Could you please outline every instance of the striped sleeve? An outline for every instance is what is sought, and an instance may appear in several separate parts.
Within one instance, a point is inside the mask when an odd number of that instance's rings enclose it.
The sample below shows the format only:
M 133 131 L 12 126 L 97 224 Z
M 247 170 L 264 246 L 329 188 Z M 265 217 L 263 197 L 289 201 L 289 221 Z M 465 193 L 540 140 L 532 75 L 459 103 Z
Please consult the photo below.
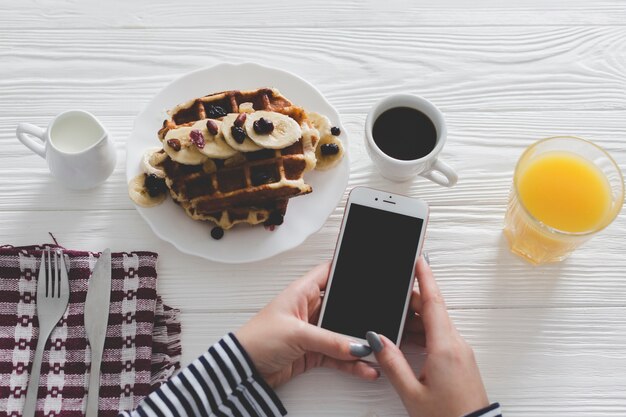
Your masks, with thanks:
M 494 403 L 484 408 L 471 413 L 462 417 L 502 417 L 501 407 L 499 403 Z
M 210 347 L 208 351 L 140 402 L 135 410 L 122 412 L 117 417 L 168 417 L 172 416 L 191 417 L 273 417 L 287 415 L 286 410 L 274 392 L 258 373 L 246 352 L 233 334 L 230 333 Z

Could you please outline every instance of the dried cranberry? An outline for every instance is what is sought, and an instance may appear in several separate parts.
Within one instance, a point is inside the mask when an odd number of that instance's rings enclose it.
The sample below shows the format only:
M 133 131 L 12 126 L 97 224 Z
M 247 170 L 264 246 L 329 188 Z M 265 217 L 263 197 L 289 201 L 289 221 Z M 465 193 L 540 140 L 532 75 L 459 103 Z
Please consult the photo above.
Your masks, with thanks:
M 261 117 L 261 118 L 257 120 L 253 123 L 253 127 L 256 133 L 261 134 L 267 134 L 271 133 L 274 129 L 274 126 L 272 122 Z
M 266 220 L 265 225 L 268 226 L 280 225 L 283 224 L 284 220 L 284 216 L 281 212 L 275 211 L 270 213 L 269 218 Z
M 243 126 L 244 123 L 246 119 L 247 115 L 246 113 L 242 113 L 238 115 L 234 122 L 234 126 L 240 127 Z
M 220 240 L 224 235 L 224 230 L 220 227 L 214 227 L 211 231 L 211 235 L 213 239 L 218 240 Z
M 167 140 L 167 144 L 175 151 L 180 151 L 181 147 L 181 143 L 179 139 L 174 139 L 176 138 Z
M 246 134 L 243 128 L 241 127 L 236 126 L 232 126 L 231 128 L 231 132 L 233 136 L 233 137 L 237 143 L 242 144 L 246 138 Z
M 199 149 L 203 149 L 205 145 L 205 139 L 200 130 L 192 130 L 190 133 L 190 139 L 193 144 Z
M 144 185 L 150 197 L 155 197 L 166 192 L 166 186 L 164 178 L 160 178 L 153 174 L 149 174 L 151 175 L 146 175 Z
M 206 126 L 208 131 L 213 135 L 217 135 L 219 129 L 217 124 L 215 121 L 211 120 L 207 120 Z
M 206 110 L 206 116 L 210 118 L 218 118 L 226 116 L 227 114 L 223 107 L 222 107 L 218 105 L 210 105 Z
M 329 144 L 325 144 L 321 145 L 321 151 L 322 155 L 334 155 L 339 153 L 339 147 L 337 144 L 333 143 L 327 143 Z
M 332 127 L 331 128 L 331 134 L 335 136 L 339 136 L 341 133 L 341 131 L 339 127 L 334 126 Z

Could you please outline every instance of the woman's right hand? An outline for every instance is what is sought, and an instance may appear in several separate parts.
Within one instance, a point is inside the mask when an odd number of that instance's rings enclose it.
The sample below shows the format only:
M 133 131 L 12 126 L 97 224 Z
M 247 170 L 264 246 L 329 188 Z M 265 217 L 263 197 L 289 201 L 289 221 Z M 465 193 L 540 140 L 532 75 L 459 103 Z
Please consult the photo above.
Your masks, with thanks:
M 419 292 L 414 291 L 411 298 L 411 310 L 415 312 L 407 318 L 406 330 L 412 334 L 413 341 L 420 339 L 425 340 L 427 357 L 418 376 L 415 375 L 402 352 L 386 337 L 369 332 L 368 339 L 380 365 L 401 398 L 410 416 L 415 417 L 459 417 L 488 406 L 488 399 L 472 349 L 460 335 L 448 315 L 445 304 L 431 270 L 424 258 L 420 258 L 416 266 L 416 274 L 419 285 Z

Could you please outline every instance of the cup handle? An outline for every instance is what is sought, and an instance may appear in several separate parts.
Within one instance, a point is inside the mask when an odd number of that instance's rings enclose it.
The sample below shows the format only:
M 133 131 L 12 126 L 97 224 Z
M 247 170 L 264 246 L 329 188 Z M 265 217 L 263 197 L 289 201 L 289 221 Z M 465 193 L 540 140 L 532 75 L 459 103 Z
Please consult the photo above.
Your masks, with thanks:
M 437 159 L 430 170 L 421 174 L 424 177 L 440 185 L 448 187 L 452 187 L 456 184 L 458 180 L 458 176 L 454 170 L 447 164 L 441 160 Z
M 27 147 L 32 151 L 43 158 L 45 158 L 46 152 L 44 144 L 45 140 L 45 130 L 37 126 L 27 123 L 19 123 L 16 130 L 16 135 L 19 140 Z M 33 136 L 40 140 L 38 141 L 33 140 L 31 136 Z

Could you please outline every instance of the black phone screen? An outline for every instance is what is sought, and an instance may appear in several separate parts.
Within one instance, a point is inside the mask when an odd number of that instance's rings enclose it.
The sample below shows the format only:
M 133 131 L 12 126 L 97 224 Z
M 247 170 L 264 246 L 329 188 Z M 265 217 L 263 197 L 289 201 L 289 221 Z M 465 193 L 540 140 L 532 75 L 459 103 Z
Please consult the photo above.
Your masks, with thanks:
M 340 333 L 364 339 L 367 331 L 374 331 L 383 334 L 394 342 L 398 339 L 408 289 L 413 286 L 414 264 L 424 219 L 386 211 L 353 203 L 350 206 L 330 288 L 327 288 L 327 301 L 321 327 Z

